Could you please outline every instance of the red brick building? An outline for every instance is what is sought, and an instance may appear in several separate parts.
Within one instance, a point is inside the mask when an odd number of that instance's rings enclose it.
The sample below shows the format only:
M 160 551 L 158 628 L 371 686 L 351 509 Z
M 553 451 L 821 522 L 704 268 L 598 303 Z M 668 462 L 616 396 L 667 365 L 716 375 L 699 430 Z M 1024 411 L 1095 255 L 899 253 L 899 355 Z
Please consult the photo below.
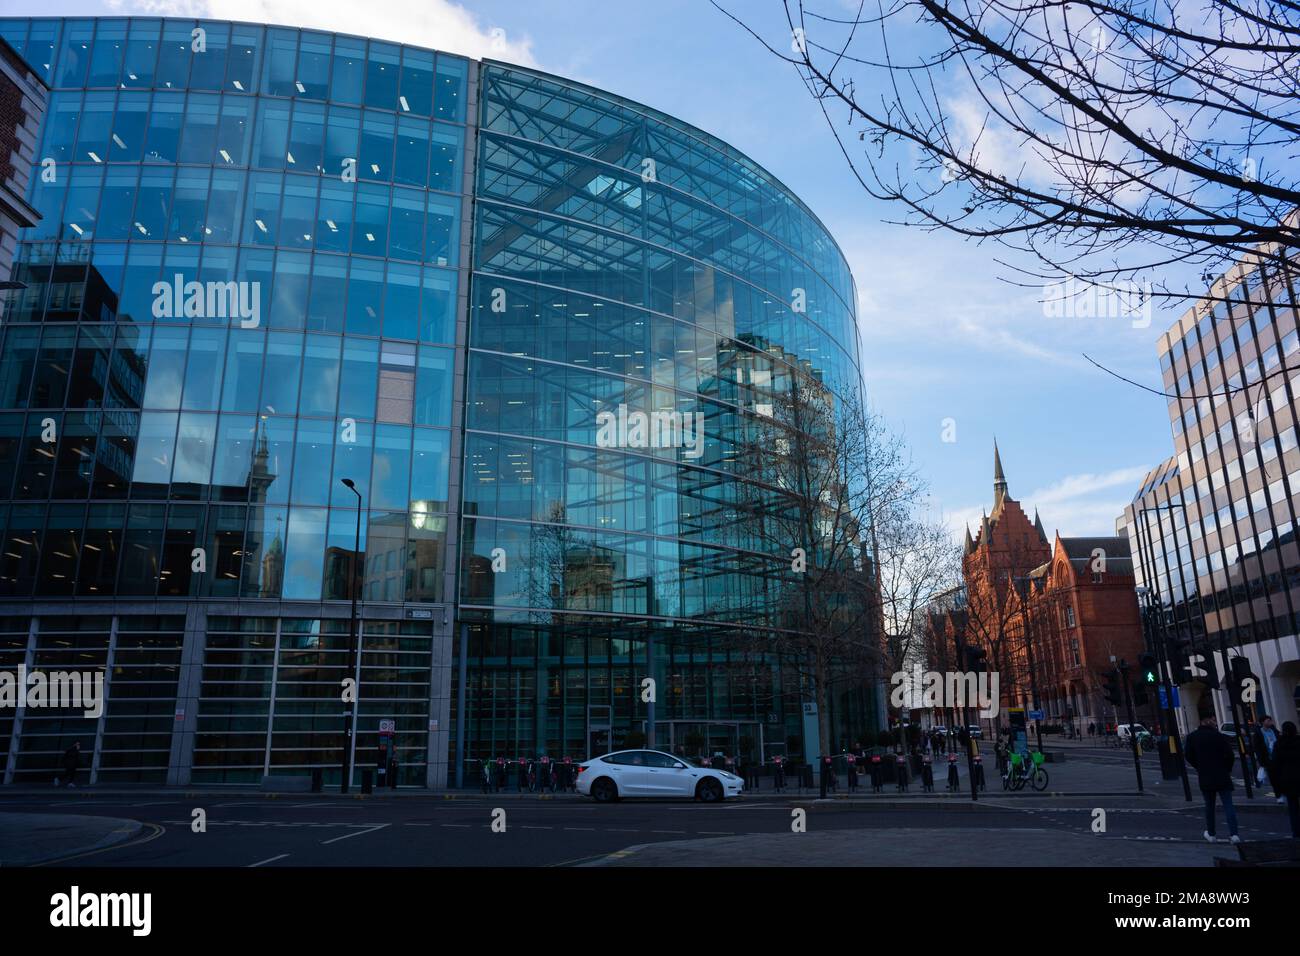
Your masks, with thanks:
M 1051 548 L 1037 513 L 1031 523 L 1018 501 L 1011 498 L 995 442 L 994 453 L 994 491 L 992 512 L 983 516 L 979 530 L 973 539 L 967 530 L 962 564 L 967 593 L 967 630 L 965 642 L 984 648 L 990 669 L 998 673 L 1003 707 L 1009 706 L 1021 696 L 1020 685 L 1024 683 L 1024 693 L 1028 694 L 1028 659 L 1017 619 L 1016 591 L 1023 587 L 1031 571 L 1051 560 Z
M 1135 663 L 1144 646 L 1132 562 L 1126 537 L 1049 538 L 1036 511 L 1032 523 L 1019 502 L 1011 497 L 995 443 L 993 507 L 974 538 L 967 532 L 962 565 L 967 593 L 965 640 L 985 649 L 990 668 L 999 674 L 1001 705 L 1031 707 L 1036 693 L 1047 723 L 1114 723 L 1114 712 L 1101 698 L 1102 675 L 1112 667 L 1111 656 Z
M 1028 629 L 1041 705 L 1051 723 L 1075 722 L 1076 727 L 1125 721 L 1102 696 L 1103 675 L 1113 667 L 1113 660 L 1123 659 L 1135 667 L 1144 645 L 1135 589 L 1135 578 L 1127 538 L 1114 536 L 1063 538 L 1057 533 L 1051 560 L 1030 573 L 1029 586 L 1022 591 L 1028 613 L 1022 613 L 1021 592 L 1013 596 L 1016 627 Z

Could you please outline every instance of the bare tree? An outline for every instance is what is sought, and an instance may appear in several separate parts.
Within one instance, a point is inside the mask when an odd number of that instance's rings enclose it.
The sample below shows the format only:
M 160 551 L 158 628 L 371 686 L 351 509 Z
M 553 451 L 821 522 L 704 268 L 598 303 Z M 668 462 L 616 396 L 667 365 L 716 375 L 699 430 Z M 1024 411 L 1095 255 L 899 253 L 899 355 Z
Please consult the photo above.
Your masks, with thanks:
M 961 576 L 960 551 L 952 542 L 950 529 L 944 524 L 929 519 L 914 502 L 898 501 L 873 515 L 874 541 L 882 614 L 885 623 L 884 668 L 886 673 L 904 671 L 913 660 L 920 661 L 925 657 L 927 620 L 924 612 L 935 599 L 958 584 Z
M 998 673 L 1001 702 L 1005 704 L 1016 699 L 1017 695 L 1028 691 L 1030 684 L 1026 640 L 1032 636 L 1026 627 L 1018 580 L 1041 562 L 1041 556 L 1034 554 L 1024 542 L 1005 543 L 988 567 L 968 562 L 964 572 L 968 588 L 967 623 L 967 643 L 985 649 L 990 669 Z
M 1300 5 L 1293 0 L 1208 0 L 1194 5 L 1165 0 L 864 0 L 848 5 L 781 0 L 781 25 L 754 26 L 715 0 L 718 7 L 797 71 L 829 125 L 857 181 L 870 195 L 902 207 L 904 223 L 999 243 L 1012 252 L 1008 266 L 1024 281 L 1067 283 L 1074 279 L 1095 291 L 1123 294 L 1138 289 L 1169 304 L 1205 294 L 1165 279 L 1174 263 L 1200 270 L 1204 284 L 1239 258 L 1256 257 L 1284 276 L 1293 274 L 1300 243 Z
M 758 528 L 767 553 L 780 556 L 780 575 L 764 595 L 774 630 L 746 632 L 740 657 L 755 666 L 775 653 L 799 680 L 786 690 L 818 703 L 820 753 L 832 751 L 830 716 L 832 695 L 842 688 L 870 684 L 901 667 L 921 638 L 913 626 L 922 608 L 942 590 L 955 586 L 960 568 L 946 531 L 922 511 L 924 487 L 904 442 L 879 415 L 841 397 L 813 376 L 792 371 L 777 375 L 768 414 L 757 419 L 743 446 L 739 464 L 751 480 L 743 485 L 740 506 Z

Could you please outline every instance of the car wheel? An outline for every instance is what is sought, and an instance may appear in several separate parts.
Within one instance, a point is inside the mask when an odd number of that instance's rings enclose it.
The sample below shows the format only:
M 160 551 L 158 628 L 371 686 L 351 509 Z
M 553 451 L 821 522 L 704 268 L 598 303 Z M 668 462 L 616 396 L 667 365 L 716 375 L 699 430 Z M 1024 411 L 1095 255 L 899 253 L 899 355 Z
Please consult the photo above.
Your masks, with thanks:
M 721 802 L 724 798 L 724 793 L 722 785 L 715 778 L 704 778 L 697 786 L 696 797 L 704 802 Z
M 610 779 L 606 777 L 595 780 L 591 786 L 590 793 L 593 799 L 599 802 L 612 802 L 618 799 L 618 795 L 617 788 L 614 782 Z

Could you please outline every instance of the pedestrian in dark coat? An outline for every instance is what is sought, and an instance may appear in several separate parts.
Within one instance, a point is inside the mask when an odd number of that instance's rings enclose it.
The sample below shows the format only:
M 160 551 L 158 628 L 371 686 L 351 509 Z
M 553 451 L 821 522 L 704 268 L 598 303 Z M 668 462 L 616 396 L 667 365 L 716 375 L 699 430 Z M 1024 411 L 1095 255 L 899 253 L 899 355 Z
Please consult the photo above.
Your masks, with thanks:
M 1185 744 L 1186 761 L 1197 771 L 1199 787 L 1205 802 L 1206 828 L 1203 835 L 1207 842 L 1215 842 L 1215 796 L 1223 803 L 1232 843 L 1239 843 L 1237 820 L 1232 800 L 1233 782 L 1231 778 L 1236 756 L 1226 737 L 1219 732 L 1216 718 L 1211 715 L 1202 719 L 1200 728 L 1188 735 Z
M 1293 838 L 1300 839 L 1300 734 L 1295 723 L 1288 721 L 1282 725 L 1282 731 L 1274 746 L 1271 758 L 1273 783 L 1276 789 L 1286 800 L 1291 829 Z
M 68 787 L 75 788 L 76 780 L 80 765 L 80 741 L 75 741 L 63 754 L 63 767 Z

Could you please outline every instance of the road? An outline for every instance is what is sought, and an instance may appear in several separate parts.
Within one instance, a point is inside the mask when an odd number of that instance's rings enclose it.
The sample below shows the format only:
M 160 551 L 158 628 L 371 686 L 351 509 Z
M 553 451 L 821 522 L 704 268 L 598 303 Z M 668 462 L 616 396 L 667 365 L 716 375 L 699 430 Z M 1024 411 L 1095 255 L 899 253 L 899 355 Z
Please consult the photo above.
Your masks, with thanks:
M 273 799 L 260 793 L 152 794 L 51 793 L 0 795 L 0 814 L 89 815 L 141 821 L 145 828 L 125 843 L 48 863 L 82 867 L 165 866 L 280 867 L 381 866 L 550 866 L 588 863 L 633 846 L 791 833 L 793 810 L 806 809 L 807 832 L 908 830 L 931 832 L 941 843 L 944 864 L 991 865 L 989 846 L 1014 857 L 1015 830 L 1036 834 L 1039 855 L 1057 833 L 1063 846 L 1086 834 L 1099 840 L 1144 844 L 1123 848 L 1160 866 L 1162 845 L 1203 844 L 1201 805 L 1179 806 L 1138 796 L 1027 798 L 989 793 L 975 806 L 964 801 L 908 799 L 877 806 L 819 802 L 767 794 L 709 807 L 688 801 L 625 801 L 605 806 L 565 794 L 554 798 L 470 796 L 447 799 L 436 795 L 362 799 L 284 794 Z M 1287 836 L 1284 810 L 1265 798 L 1249 804 L 1239 796 L 1241 831 L 1247 841 Z M 1106 832 L 1093 832 L 1094 809 L 1106 810 Z M 191 829 L 196 808 L 206 814 L 206 833 Z M 974 833 L 1006 835 L 975 840 Z M 926 859 L 898 861 L 925 866 Z

